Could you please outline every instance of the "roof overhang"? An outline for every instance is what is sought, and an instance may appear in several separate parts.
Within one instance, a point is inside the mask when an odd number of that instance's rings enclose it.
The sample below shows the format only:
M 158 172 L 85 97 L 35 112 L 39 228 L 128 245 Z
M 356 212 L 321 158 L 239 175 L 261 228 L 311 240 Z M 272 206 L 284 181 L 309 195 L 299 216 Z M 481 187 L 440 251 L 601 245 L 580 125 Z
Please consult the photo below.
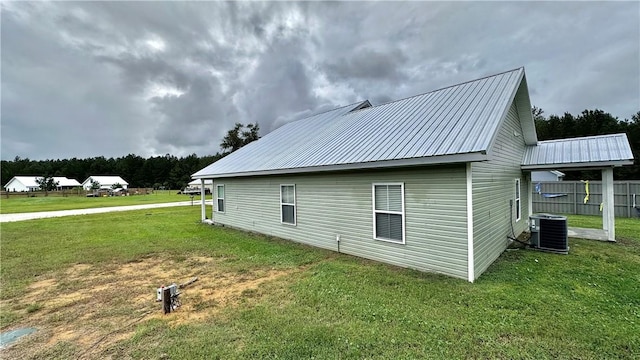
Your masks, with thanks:
M 489 160 L 488 155 L 483 152 L 478 152 L 474 153 L 469 153 L 415 158 L 401 159 L 361 163 L 341 164 L 297 168 L 275 169 L 271 170 L 229 173 L 219 174 L 203 174 L 197 175 L 197 173 L 192 175 L 192 179 L 207 179 L 254 176 L 275 175 L 285 175 L 334 171 L 364 170 L 419 166 L 427 166 L 484 161 Z
M 525 144 L 530 145 L 536 144 L 538 140 L 536 131 L 535 124 L 531 110 L 532 108 L 527 84 L 526 75 L 523 70 L 521 80 L 514 98 L 514 100 L 521 123 Z
M 513 88 L 512 92 L 509 96 L 509 101 L 506 106 L 502 109 L 500 125 L 497 127 L 500 128 L 505 121 L 510 108 L 511 104 L 515 104 L 523 134 L 522 134 L 525 144 L 529 146 L 536 145 L 538 141 L 535 126 L 535 122 L 531 110 L 531 104 L 525 72 L 523 68 L 522 68 L 519 75 L 518 86 Z M 495 131 L 488 147 L 491 151 L 495 142 L 497 141 L 499 131 Z
M 545 170 L 568 169 L 574 170 L 615 167 L 634 164 L 634 158 L 626 133 L 614 134 L 541 141 L 537 145 L 526 147 L 521 164 L 521 170 Z
M 544 164 L 522 165 L 521 168 L 523 170 L 533 170 L 531 171 L 540 170 L 560 169 L 575 170 L 589 170 L 605 168 L 610 167 L 617 167 L 622 166 L 633 165 L 633 160 L 620 160 L 618 161 L 612 161 L 590 162 L 569 163 L 549 164 Z

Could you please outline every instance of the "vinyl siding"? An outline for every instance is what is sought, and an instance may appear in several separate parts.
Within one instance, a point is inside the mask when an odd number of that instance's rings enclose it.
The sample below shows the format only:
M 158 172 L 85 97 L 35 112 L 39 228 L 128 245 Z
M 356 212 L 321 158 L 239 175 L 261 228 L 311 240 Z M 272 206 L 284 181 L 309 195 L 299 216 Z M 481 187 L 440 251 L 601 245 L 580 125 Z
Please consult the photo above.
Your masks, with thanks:
M 340 252 L 404 267 L 436 272 L 467 279 L 466 179 L 465 165 L 400 169 L 282 176 L 263 176 L 216 179 L 214 184 L 225 184 L 226 213 L 213 213 L 213 221 L 217 223 L 279 237 L 326 249 L 337 250 L 336 234 L 341 236 Z M 373 240 L 372 183 L 383 183 L 403 181 L 405 194 L 405 219 L 406 245 Z M 296 184 L 296 225 L 281 224 L 280 219 L 280 184 Z
M 20 182 L 20 181 L 16 179 L 11 179 L 5 186 L 5 190 L 11 192 L 21 192 L 28 191 L 31 189 Z
M 489 266 L 506 248 L 508 244 L 507 236 L 511 236 L 511 228 L 508 222 L 512 221 L 516 237 L 527 228 L 527 198 L 530 192 L 528 188 L 528 179 L 520 168 L 521 162 L 525 148 L 525 143 L 516 105 L 512 104 L 509 109 L 504 122 L 490 151 L 490 160 L 485 162 L 472 163 L 473 219 L 474 241 L 474 262 L 475 278 L 481 275 Z M 521 178 L 520 199 L 521 209 L 521 219 L 515 222 L 515 178 Z M 509 201 L 514 199 L 514 209 L 512 215 Z

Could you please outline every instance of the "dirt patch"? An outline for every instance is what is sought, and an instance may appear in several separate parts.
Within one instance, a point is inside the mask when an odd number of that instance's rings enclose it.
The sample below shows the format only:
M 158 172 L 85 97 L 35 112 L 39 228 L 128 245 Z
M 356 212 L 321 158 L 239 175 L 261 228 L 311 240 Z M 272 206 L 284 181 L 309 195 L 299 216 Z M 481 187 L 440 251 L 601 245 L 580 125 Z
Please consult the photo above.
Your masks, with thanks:
M 4 358 L 36 358 L 44 351 L 62 343 L 68 343 L 78 350 L 77 356 L 84 358 L 94 358 L 111 345 L 129 339 L 134 335 L 136 323 L 153 318 L 163 319 L 171 326 L 187 323 L 204 322 L 226 308 L 236 306 L 242 302 L 253 301 L 263 295 L 266 284 L 291 274 L 294 270 L 265 269 L 251 272 L 243 271 L 235 273 L 223 272 L 217 264 L 221 260 L 207 257 L 193 257 L 177 262 L 169 259 L 151 258 L 123 264 L 109 264 L 100 267 L 83 264 L 77 264 L 63 271 L 31 284 L 20 298 L 3 301 L 0 306 L 6 306 L 23 313 L 25 319 L 16 327 L 31 326 L 37 328 L 49 338 L 34 346 L 26 340 L 2 351 Z M 161 303 L 156 302 L 156 287 L 173 283 L 185 282 L 197 276 L 199 280 L 181 290 L 180 298 L 183 305 L 169 315 L 163 315 Z
M 56 279 L 46 279 L 44 280 L 37 281 L 33 283 L 27 288 L 29 296 L 33 298 L 39 298 L 48 291 L 54 288 L 57 284 Z M 29 300 L 28 298 L 24 300 Z
M 88 271 L 92 268 L 92 266 L 87 264 L 77 264 L 67 269 L 66 273 L 69 275 L 78 275 Z
M 235 275 L 231 274 L 220 274 L 211 281 L 204 281 L 200 282 L 199 286 L 195 286 L 197 283 L 182 292 L 181 297 L 182 305 L 178 311 L 171 313 L 168 317 L 174 326 L 184 323 L 192 323 L 206 320 L 221 310 L 230 306 L 236 306 L 243 301 L 261 296 L 260 289 L 263 284 L 276 280 L 291 273 L 293 271 L 271 270 L 270 271 L 248 274 Z M 159 312 L 152 315 L 152 317 L 156 318 L 167 317 Z

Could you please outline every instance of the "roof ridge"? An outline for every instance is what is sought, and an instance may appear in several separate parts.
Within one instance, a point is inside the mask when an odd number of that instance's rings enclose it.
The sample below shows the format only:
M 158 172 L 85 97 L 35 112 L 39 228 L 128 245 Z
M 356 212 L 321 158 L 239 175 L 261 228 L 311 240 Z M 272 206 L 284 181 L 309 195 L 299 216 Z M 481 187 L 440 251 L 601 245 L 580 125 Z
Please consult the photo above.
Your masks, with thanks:
M 383 103 L 371 106 L 370 108 L 376 107 L 389 104 L 400 101 L 406 100 L 417 97 L 433 93 L 454 87 L 478 81 L 487 79 L 493 77 L 512 72 L 522 69 L 524 70 L 524 66 L 520 66 L 520 67 L 505 71 L 489 75 L 475 79 L 466 81 L 459 83 L 446 86 L 433 90 L 428 91 L 423 93 L 414 95 L 404 98 L 393 100 Z
M 361 104 L 369 100 L 363 100 L 353 103 L 342 106 L 339 106 L 335 108 L 312 114 L 308 116 L 294 121 L 298 121 L 307 119 L 313 117 L 323 114 L 341 109 L 352 106 Z
M 466 81 L 460 83 L 454 84 L 433 90 L 399 99 L 393 100 L 383 103 L 374 105 L 370 101 L 369 103 L 371 106 L 355 110 L 358 111 L 373 108 L 389 104 L 396 102 L 407 100 L 413 98 L 440 91 L 450 88 L 474 82 L 487 79 L 493 77 L 512 72 L 522 69 L 524 70 L 524 66 L 520 66 L 520 67 L 505 71 L 500 72 L 475 79 Z M 296 120 L 297 121 L 306 119 L 329 112 L 337 110 L 358 104 L 358 105 L 370 100 L 365 99 L 354 103 L 338 107 L 321 112 L 313 114 L 303 118 Z
M 607 137 L 626 136 L 626 133 L 616 133 L 612 134 L 608 134 L 594 135 L 577 137 L 571 138 L 560 139 L 542 140 L 538 142 L 541 143 L 562 142 L 563 142 L 580 140 L 593 138 L 600 137 L 598 138 Z

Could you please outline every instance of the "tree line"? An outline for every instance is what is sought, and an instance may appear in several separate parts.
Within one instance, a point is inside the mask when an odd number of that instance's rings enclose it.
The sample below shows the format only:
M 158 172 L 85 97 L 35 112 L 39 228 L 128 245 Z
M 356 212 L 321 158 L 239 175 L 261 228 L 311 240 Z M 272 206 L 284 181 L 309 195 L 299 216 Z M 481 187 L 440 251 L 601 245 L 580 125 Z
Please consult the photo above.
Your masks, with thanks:
M 133 154 L 115 158 L 106 158 L 102 156 L 80 159 L 32 160 L 17 156 L 11 161 L 2 160 L 0 164 L 2 187 L 14 176 L 37 176 L 47 178 L 53 176 L 64 176 L 75 179 L 81 182 L 93 175 L 118 175 L 128 182 L 130 187 L 142 187 L 172 189 L 183 189 L 191 180 L 191 174 L 207 166 L 243 146 L 259 138 L 259 127 L 257 123 L 245 126 L 238 122 L 224 137 L 220 146 L 222 151 L 215 154 L 200 157 L 195 154 L 182 157 L 177 157 L 170 154 L 146 158 Z
M 173 189 L 183 189 L 191 179 L 190 175 L 245 145 L 260 138 L 258 123 L 245 125 L 237 123 L 224 137 L 220 145 L 222 151 L 215 154 L 200 157 L 195 154 L 182 157 L 177 157 L 169 154 L 145 158 L 132 154 L 123 157 L 113 158 L 97 157 L 81 159 L 33 160 L 17 157 L 13 161 L 1 161 L 1 178 L 3 187 L 14 176 L 22 175 L 43 176 L 67 176 L 81 182 L 91 175 L 119 175 L 128 182 L 130 187 L 147 187 Z M 553 115 L 545 116 L 542 109 L 533 106 L 532 110 L 539 140 L 546 140 L 617 133 L 627 133 L 636 162 L 633 166 L 614 168 L 615 180 L 640 180 L 640 111 L 633 115 L 631 119 L 621 120 L 599 109 L 585 110 L 578 115 L 566 113 L 561 116 Z M 600 171 L 573 171 L 566 173 L 565 179 L 570 180 L 588 179 L 600 180 Z

